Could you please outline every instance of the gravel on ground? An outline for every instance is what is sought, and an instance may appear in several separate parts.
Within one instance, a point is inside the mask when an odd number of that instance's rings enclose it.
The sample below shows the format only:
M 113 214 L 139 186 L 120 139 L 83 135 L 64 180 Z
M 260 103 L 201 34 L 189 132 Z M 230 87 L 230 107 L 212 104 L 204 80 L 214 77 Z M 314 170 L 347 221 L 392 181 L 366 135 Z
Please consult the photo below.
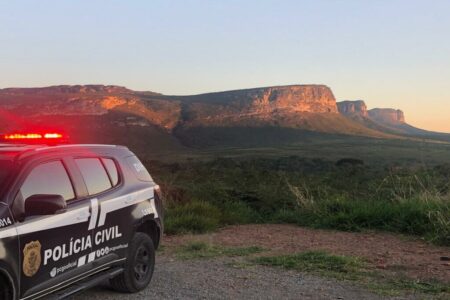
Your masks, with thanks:
M 351 233 L 322 230 L 316 230 L 287 225 L 245 225 L 228 227 L 215 233 L 199 235 L 169 236 L 164 238 L 162 250 L 157 252 L 157 261 L 153 280 L 150 286 L 142 292 L 131 295 L 113 292 L 107 283 L 73 297 L 74 300 L 115 299 L 271 299 L 389 299 L 371 292 L 356 284 L 323 278 L 299 272 L 242 263 L 245 258 L 220 257 L 205 259 L 182 260 L 176 257 L 175 252 L 180 246 L 193 241 L 199 241 L 229 247 L 259 246 L 265 249 L 265 253 L 269 255 L 298 253 L 310 250 L 323 250 L 336 255 L 346 255 L 362 257 L 370 263 L 371 267 L 382 272 L 394 273 L 399 270 L 408 277 L 429 280 L 434 278 L 444 282 L 450 282 L 450 265 L 440 258 L 450 256 L 450 249 L 446 247 L 437 247 L 420 240 L 386 233 Z M 391 299 L 423 299 L 423 295 L 411 294 Z
M 321 278 L 296 272 L 261 266 L 241 267 L 233 266 L 233 259 L 226 258 L 187 260 L 180 260 L 164 256 L 159 256 L 151 285 L 145 290 L 137 294 L 127 295 L 113 292 L 107 284 L 85 292 L 73 298 L 73 300 L 93 300 L 97 299 L 110 300 L 128 299 L 132 300 L 145 299 L 306 299 L 352 299 L 369 300 L 388 299 L 351 284 Z M 412 296 L 405 298 L 394 298 L 397 299 L 417 299 Z
M 199 235 L 169 236 L 165 238 L 164 243 L 169 249 L 193 240 L 232 247 L 259 246 L 269 250 L 271 254 L 287 254 L 298 253 L 313 250 L 322 250 L 337 255 L 357 256 L 366 260 L 373 268 L 394 274 L 399 271 L 407 277 L 425 281 L 435 279 L 450 284 L 450 263 L 440 259 L 444 257 L 450 257 L 450 247 L 437 247 L 417 238 L 381 232 L 363 232 L 359 233 L 305 228 L 292 225 L 260 224 L 256 225 L 248 225 L 230 226 L 214 233 Z

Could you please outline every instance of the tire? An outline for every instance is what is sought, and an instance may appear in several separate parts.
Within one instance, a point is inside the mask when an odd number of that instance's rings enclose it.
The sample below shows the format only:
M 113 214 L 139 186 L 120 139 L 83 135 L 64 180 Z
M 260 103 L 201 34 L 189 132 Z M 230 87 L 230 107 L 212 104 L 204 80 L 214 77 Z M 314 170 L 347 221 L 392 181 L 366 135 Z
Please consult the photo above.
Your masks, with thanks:
M 13 300 L 14 298 L 14 290 L 11 286 L 10 282 L 3 276 L 0 273 L 0 299 L 5 300 Z
M 124 272 L 116 277 L 110 280 L 111 287 L 120 292 L 127 293 L 136 293 L 146 288 L 151 281 L 153 275 L 155 263 L 155 251 L 152 239 L 146 234 L 138 232 L 134 236 L 132 241 L 131 241 L 126 260 Z

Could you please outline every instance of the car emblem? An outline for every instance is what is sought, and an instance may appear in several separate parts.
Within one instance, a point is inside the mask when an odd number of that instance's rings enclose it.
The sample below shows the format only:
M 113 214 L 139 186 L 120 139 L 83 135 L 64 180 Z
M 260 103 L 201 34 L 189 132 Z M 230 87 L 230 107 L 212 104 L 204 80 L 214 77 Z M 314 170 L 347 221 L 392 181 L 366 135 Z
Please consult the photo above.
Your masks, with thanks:
M 24 257 L 23 258 L 23 272 L 27 277 L 31 277 L 35 275 L 38 271 L 41 265 L 41 243 L 38 241 L 33 241 L 27 244 L 26 244 L 23 250 Z

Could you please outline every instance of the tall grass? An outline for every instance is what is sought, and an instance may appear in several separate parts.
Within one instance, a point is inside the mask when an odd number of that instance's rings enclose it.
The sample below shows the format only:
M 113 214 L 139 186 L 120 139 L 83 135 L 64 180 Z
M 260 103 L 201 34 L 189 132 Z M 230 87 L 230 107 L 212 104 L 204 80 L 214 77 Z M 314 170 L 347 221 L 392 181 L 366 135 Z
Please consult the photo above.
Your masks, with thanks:
M 195 232 L 202 232 L 214 230 L 221 226 L 229 224 L 264 223 L 289 223 L 318 228 L 329 228 L 350 231 L 374 229 L 420 236 L 439 244 L 450 245 L 450 166 L 436 166 L 431 168 L 396 166 L 337 165 L 333 162 L 321 160 L 307 160 L 296 157 L 246 160 L 220 159 L 210 162 L 192 162 L 184 164 L 167 165 L 151 164 L 150 167 L 157 175 L 167 191 L 167 210 L 166 227 L 168 233 Z
M 228 202 L 220 206 L 216 206 L 206 201 L 192 200 L 184 204 L 174 204 L 169 202 L 166 207 L 165 224 L 165 232 L 169 234 L 194 233 L 203 233 L 215 230 L 220 226 L 227 225 L 252 223 L 256 220 L 257 216 L 256 212 L 251 209 L 243 203 L 237 202 Z

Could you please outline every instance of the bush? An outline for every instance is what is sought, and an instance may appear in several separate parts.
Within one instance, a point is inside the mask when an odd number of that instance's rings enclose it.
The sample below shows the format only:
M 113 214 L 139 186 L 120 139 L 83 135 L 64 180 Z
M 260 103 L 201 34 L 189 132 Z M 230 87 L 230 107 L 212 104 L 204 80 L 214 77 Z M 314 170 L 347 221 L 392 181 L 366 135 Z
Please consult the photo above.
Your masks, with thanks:
M 219 227 L 220 215 L 220 210 L 207 202 L 197 201 L 193 201 L 182 205 L 167 207 L 165 218 L 165 232 L 169 234 L 192 233 L 202 233 L 215 230 Z
M 261 223 L 263 220 L 259 214 L 254 210 L 244 203 L 242 202 L 231 201 L 224 203 L 220 206 L 221 212 L 221 216 L 220 223 L 223 225 L 245 224 L 252 223 Z
M 299 208 L 296 210 L 280 210 L 275 213 L 271 220 L 276 223 L 288 223 L 326 229 L 334 229 L 346 231 L 360 231 L 366 229 L 374 229 L 413 235 L 423 236 L 436 243 L 446 245 L 450 245 L 450 204 L 443 203 L 440 199 L 429 200 L 426 202 L 420 199 L 414 199 L 400 203 L 376 201 L 365 201 L 339 198 L 339 199 L 322 201 L 318 202 L 314 208 Z
M 165 231 L 169 234 L 192 233 L 203 233 L 215 230 L 220 226 L 229 225 L 241 224 L 258 223 L 262 220 L 258 213 L 250 208 L 246 204 L 239 202 L 228 202 L 222 203 L 219 207 L 204 201 L 194 201 L 181 205 L 172 205 L 166 209 L 165 226 Z

